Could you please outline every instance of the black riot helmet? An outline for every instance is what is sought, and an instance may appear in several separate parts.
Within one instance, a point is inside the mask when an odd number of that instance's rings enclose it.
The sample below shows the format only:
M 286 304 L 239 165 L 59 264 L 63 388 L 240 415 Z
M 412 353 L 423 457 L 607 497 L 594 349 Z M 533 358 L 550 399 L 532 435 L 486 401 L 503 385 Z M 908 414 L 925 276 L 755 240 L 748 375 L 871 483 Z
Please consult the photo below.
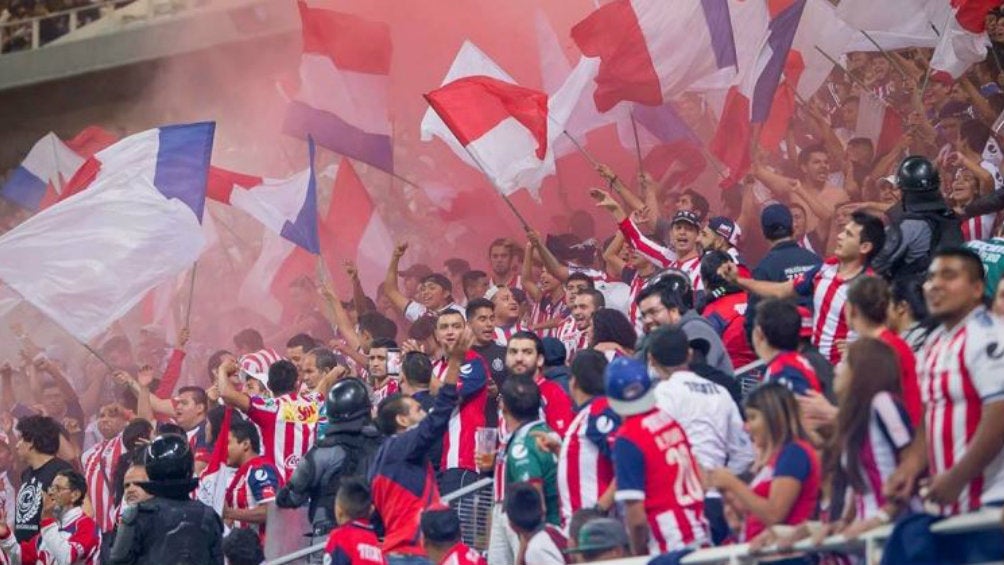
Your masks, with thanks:
M 940 188 L 940 175 L 932 162 L 923 156 L 915 155 L 908 157 L 902 161 L 897 171 L 896 178 L 897 186 L 904 192 L 918 192 L 935 191 Z
M 147 446 L 145 452 L 145 465 L 149 481 L 142 483 L 143 488 L 152 494 L 169 498 L 183 499 L 198 485 L 198 480 L 194 478 L 194 456 L 187 438 L 178 434 L 163 434 L 154 438 Z
M 350 422 L 364 419 L 370 414 L 372 406 L 368 390 L 361 380 L 354 378 L 345 378 L 335 383 L 328 392 L 326 400 L 326 408 L 329 425 Z
M 153 439 L 148 445 L 146 451 L 146 468 L 148 476 L 151 482 L 159 482 L 191 478 L 194 473 L 194 457 L 187 439 L 181 435 L 173 434 L 163 434 Z

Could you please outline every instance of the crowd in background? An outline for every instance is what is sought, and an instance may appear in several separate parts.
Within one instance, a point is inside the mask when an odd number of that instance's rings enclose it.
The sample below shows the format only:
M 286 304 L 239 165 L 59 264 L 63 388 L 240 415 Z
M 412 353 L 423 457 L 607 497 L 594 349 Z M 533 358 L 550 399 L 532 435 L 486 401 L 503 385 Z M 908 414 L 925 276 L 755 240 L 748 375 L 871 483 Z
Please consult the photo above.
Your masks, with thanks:
M 652 554 L 668 562 L 701 547 L 748 541 L 755 548 L 837 533 L 852 537 L 884 524 L 898 523 L 887 562 L 966 562 L 1004 553 L 1001 531 L 925 542 L 930 521 L 1004 503 L 1004 307 L 1000 114 L 1004 111 L 1004 14 L 993 13 L 987 29 L 994 48 L 960 81 L 927 73 L 928 50 L 851 54 L 814 97 L 800 105 L 779 153 L 754 152 L 751 173 L 713 202 L 710 187 L 681 186 L 673 166 L 658 180 L 644 173 L 630 182 L 601 165 L 592 195 L 605 220 L 572 210 L 567 231 L 544 236 L 529 228 L 522 239 L 498 238 L 480 256 L 458 257 L 444 249 L 437 264 L 399 264 L 419 242 L 397 244 L 379 288 L 364 288 L 354 264 L 344 264 L 351 297 L 309 277 L 295 280 L 287 290 L 294 305 L 278 332 L 234 325 L 229 343 L 203 344 L 193 369 L 187 328 L 170 343 L 162 328 L 145 327 L 133 336 L 117 327 L 93 345 L 97 354 L 72 367 L 17 326 L 21 355 L 0 367 L 0 464 L 5 525 L 0 525 L 1 559 L 46 563 L 132 562 L 115 548 L 124 509 L 146 503 L 151 437 L 175 434 L 188 440 L 199 499 L 215 509 L 228 533 L 220 551 L 234 564 L 260 562 L 264 540 L 282 533 L 272 507 L 305 508 L 310 539 L 327 542 L 328 562 L 553 564 Z M 489 532 L 465 522 L 438 498 L 489 476 L 494 482 Z M 793 552 L 778 563 L 812 563 L 818 556 Z M 34 15 L 47 6 L 20 4 L 4 13 Z M 225 480 L 218 494 L 204 492 L 223 466 Z M 883 124 L 865 135 L 866 110 Z

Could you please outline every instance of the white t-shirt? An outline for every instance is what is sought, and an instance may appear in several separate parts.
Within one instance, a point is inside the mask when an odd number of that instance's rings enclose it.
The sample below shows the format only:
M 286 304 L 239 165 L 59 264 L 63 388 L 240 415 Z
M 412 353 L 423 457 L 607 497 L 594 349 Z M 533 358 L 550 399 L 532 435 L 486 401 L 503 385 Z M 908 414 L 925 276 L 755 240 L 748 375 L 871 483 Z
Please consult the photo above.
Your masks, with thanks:
M 655 389 L 656 405 L 676 420 L 685 431 L 695 457 L 703 468 L 711 469 L 726 466 L 736 474 L 746 471 L 755 458 L 753 445 L 744 428 L 744 423 L 737 406 L 728 391 L 723 387 L 689 371 L 678 371 L 669 378 L 658 383 Z

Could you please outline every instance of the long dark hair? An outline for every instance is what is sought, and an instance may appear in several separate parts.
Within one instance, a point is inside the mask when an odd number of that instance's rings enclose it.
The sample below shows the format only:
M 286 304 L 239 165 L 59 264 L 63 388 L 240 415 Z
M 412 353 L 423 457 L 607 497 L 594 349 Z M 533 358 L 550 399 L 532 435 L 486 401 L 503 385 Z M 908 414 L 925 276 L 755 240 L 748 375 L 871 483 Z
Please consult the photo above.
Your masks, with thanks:
M 808 435 L 801 423 L 799 407 L 794 394 L 785 386 L 779 383 L 771 382 L 759 386 L 750 393 L 745 402 L 745 408 L 759 411 L 765 419 L 770 436 L 768 449 L 768 453 L 772 453 L 778 450 L 787 443 L 798 440 L 808 440 Z
M 632 351 L 636 345 L 637 335 L 632 324 L 622 312 L 608 308 L 600 308 L 594 312 L 592 320 L 593 328 L 593 345 L 606 342 L 616 343 L 626 350 Z
M 846 454 L 846 465 L 841 465 L 841 472 L 845 474 L 850 485 L 859 493 L 867 491 L 866 483 L 860 472 L 860 452 L 868 434 L 873 398 L 881 392 L 888 392 L 898 397 L 901 393 L 900 364 L 895 351 L 887 344 L 877 339 L 862 337 L 850 344 L 844 357 L 850 377 L 838 398 L 839 406 L 834 444 L 835 452 Z

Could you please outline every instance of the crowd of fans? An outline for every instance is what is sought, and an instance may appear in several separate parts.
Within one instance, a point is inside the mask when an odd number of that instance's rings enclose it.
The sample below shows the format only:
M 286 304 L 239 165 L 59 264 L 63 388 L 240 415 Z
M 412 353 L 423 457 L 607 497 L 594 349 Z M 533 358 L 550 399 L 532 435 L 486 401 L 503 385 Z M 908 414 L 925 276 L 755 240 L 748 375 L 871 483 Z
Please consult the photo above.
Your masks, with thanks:
M 4 0 L 0 5 L 0 54 L 31 49 L 34 20 L 38 22 L 38 46 L 43 46 L 76 29 L 100 18 L 108 10 L 122 7 L 129 4 L 133 0 L 124 0 L 108 5 L 104 2 L 93 0 Z M 75 11 L 76 27 L 71 29 L 71 16 L 69 12 L 80 7 L 85 9 Z
M 932 539 L 931 521 L 1004 503 L 1004 241 L 998 212 L 1004 208 L 999 119 L 1004 103 L 997 49 L 1004 36 L 1004 14 L 988 25 L 995 51 L 958 82 L 927 72 L 929 52 L 855 53 L 796 114 L 782 152 L 754 154 L 752 170 L 739 186 L 725 187 L 717 213 L 702 192 L 642 173 L 633 189 L 605 165 L 597 170 L 609 187 L 589 192 L 609 220 L 594 233 L 539 234 L 528 227 L 525 241 L 498 238 L 478 258 L 442 257 L 442 265 L 399 267 L 410 245 L 397 244 L 377 292 L 364 289 L 354 264 L 345 264 L 352 297 L 303 277 L 288 288 L 299 307 L 286 335 L 265 337 L 256 328 L 243 329 L 213 354 L 197 384 L 178 387 L 189 332 L 167 348 L 155 328 L 144 328 L 135 347 L 127 335 L 110 335 L 83 368 L 63 366 L 17 327 L 22 359 L 0 366 L 1 560 L 25 563 L 172 563 L 203 545 L 211 562 L 259 563 L 264 542 L 290 525 L 275 519 L 277 508 L 304 508 L 313 542 L 325 542 L 325 563 L 548 565 L 648 554 L 667 564 L 700 547 L 746 542 L 754 549 L 837 533 L 853 538 L 881 525 L 897 523 L 884 557 L 890 563 L 958 563 L 999 558 L 1004 552 L 1000 530 Z M 215 510 L 196 530 L 138 527 L 156 500 L 193 498 Z M 491 520 L 486 532 L 439 499 L 485 478 L 493 478 Z M 898 135 L 867 138 L 856 131 L 865 99 L 902 118 Z M 173 554 L 156 554 L 142 543 L 166 535 Z M 817 555 L 791 552 L 777 563 L 813 563 Z

